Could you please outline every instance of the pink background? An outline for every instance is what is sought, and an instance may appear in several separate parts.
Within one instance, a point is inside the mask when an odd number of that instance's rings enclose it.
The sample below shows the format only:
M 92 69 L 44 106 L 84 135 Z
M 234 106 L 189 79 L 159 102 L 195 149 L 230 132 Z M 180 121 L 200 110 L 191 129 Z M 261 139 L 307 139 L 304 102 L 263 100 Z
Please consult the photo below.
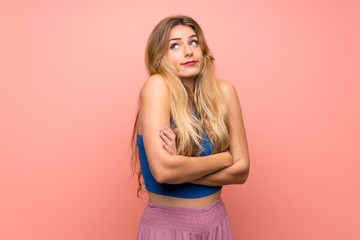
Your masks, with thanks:
M 360 46 L 360 5 L 358 1 L 259 1 L 147 1 L 97 1 L 1 1 L 0 6 L 0 198 L 0 240 L 62 240 L 135 239 L 138 223 L 147 199 L 146 193 L 137 199 L 135 179 L 130 177 L 130 140 L 139 90 L 147 76 L 143 62 L 145 43 L 153 27 L 164 17 L 174 14 L 187 14 L 196 19 L 202 27 L 216 58 L 218 75 L 236 85 L 243 110 L 252 162 L 250 177 L 245 185 L 224 187 L 223 195 L 232 223 L 235 239 L 259 240 L 268 239 L 284 240 L 289 239 L 360 239 L 359 225 L 360 219 L 359 137 L 360 133 Z

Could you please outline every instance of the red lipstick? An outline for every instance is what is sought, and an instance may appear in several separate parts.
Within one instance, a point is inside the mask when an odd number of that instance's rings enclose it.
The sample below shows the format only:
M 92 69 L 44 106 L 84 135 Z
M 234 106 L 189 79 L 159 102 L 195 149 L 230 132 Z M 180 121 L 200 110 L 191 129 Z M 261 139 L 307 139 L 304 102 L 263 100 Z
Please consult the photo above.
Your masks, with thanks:
M 190 61 L 186 62 L 182 65 L 188 66 L 192 66 L 196 64 L 198 62 L 196 61 Z

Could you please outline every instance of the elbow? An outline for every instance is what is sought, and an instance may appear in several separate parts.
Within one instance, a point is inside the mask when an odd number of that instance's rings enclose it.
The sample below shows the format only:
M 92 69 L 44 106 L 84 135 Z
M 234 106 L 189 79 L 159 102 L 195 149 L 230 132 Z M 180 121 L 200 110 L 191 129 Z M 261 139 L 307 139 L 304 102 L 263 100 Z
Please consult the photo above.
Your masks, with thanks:
M 183 179 L 181 178 L 176 178 L 174 174 L 169 172 L 164 172 L 160 174 L 159 174 L 155 177 L 154 175 L 154 177 L 157 182 L 161 184 L 179 184 L 184 183 Z
M 163 176 L 154 176 L 154 180 L 155 179 L 157 183 L 162 184 L 167 183 L 166 177 L 165 179 Z
M 175 169 L 172 168 L 172 167 L 165 165 L 161 165 L 163 166 L 157 166 L 151 169 L 152 174 L 157 183 L 164 184 L 164 183 L 168 184 L 175 184 L 179 183 L 177 179 L 176 178 Z
M 161 184 L 179 184 L 184 183 L 184 179 L 181 177 L 176 177 L 176 173 L 173 171 L 168 170 L 170 169 L 164 169 L 154 174 L 153 172 L 153 176 L 156 181 L 157 182 Z
M 151 170 L 153 176 L 157 183 L 163 184 L 164 183 L 169 183 L 169 175 L 166 170 L 167 169 L 161 168 L 163 167 L 158 167 L 155 169 Z
M 170 179 L 165 175 L 162 174 L 155 177 L 154 175 L 154 177 L 157 183 L 162 184 L 170 184 L 172 183 Z
M 238 184 L 244 184 L 247 180 L 249 175 L 249 171 L 246 172 L 241 174 L 241 176 L 239 178 Z
M 161 184 L 164 183 L 168 183 L 170 172 L 169 174 L 170 168 L 169 159 L 160 156 L 156 156 L 155 158 L 150 157 L 152 156 L 150 155 L 149 154 L 148 159 L 149 167 L 152 175 L 156 182 Z
M 179 164 L 178 164 L 170 157 L 169 159 L 165 159 L 162 161 L 158 161 L 158 163 L 154 166 L 149 168 L 154 178 L 158 183 L 162 184 L 166 183 L 167 184 L 180 184 L 186 182 L 187 182 L 187 180 L 182 173 L 181 168 L 179 168 Z
M 249 167 L 249 162 L 247 161 L 245 161 L 240 168 L 239 170 L 238 168 L 237 177 L 237 184 L 244 184 L 247 180 L 249 175 L 250 165 Z

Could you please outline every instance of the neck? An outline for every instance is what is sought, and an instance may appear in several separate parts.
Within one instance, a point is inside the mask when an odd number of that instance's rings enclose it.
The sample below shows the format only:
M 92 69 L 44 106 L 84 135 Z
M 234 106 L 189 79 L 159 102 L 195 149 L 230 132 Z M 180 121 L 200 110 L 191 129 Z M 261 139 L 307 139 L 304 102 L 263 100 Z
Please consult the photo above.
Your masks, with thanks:
M 191 90 L 192 93 L 194 89 L 194 85 L 195 77 L 190 77 L 192 78 L 181 78 L 181 80 L 184 85 L 185 86 Z

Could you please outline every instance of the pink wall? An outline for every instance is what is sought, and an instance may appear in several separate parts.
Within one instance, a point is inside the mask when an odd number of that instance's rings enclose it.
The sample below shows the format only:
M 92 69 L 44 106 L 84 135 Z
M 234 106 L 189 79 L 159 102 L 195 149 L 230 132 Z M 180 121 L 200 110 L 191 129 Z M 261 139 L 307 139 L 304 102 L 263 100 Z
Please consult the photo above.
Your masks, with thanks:
M 360 6 L 358 1 L 221 1 L 129 1 L 125 4 L 120 1 L 9 1 L 0 4 L 0 240 L 62 240 L 135 239 L 139 219 L 147 198 L 145 193 L 141 199 L 136 198 L 135 180 L 130 177 L 130 151 L 129 144 L 139 90 L 147 75 L 143 63 L 144 46 L 149 33 L 159 20 L 169 15 L 182 13 L 194 17 L 204 29 L 208 41 L 216 57 L 219 76 L 233 83 L 238 90 L 246 126 L 252 162 L 250 177 L 245 185 L 224 187 L 223 196 L 231 218 L 235 239 L 259 240 L 336 239 L 359 239 L 360 207 L 359 175 L 360 97 L 360 46 Z

